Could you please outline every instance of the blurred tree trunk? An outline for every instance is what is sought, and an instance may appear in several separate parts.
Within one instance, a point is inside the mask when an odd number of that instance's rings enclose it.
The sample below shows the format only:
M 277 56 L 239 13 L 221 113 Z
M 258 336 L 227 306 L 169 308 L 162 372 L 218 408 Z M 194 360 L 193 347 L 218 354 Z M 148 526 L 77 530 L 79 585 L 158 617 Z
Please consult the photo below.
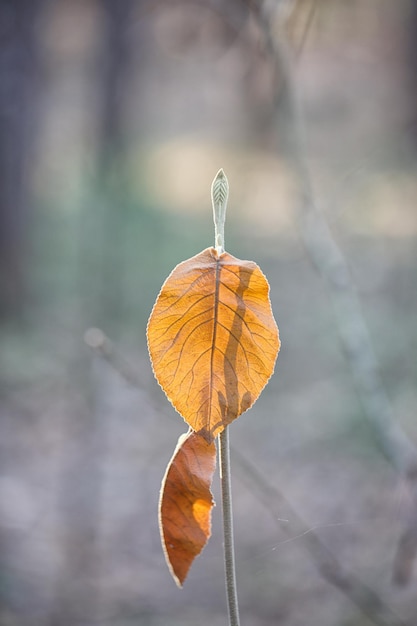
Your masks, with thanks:
M 128 96 L 131 92 L 130 78 L 132 70 L 129 34 L 133 8 L 140 6 L 140 0 L 102 0 L 102 5 L 105 16 L 106 38 L 102 70 L 100 122 L 98 144 L 97 180 L 99 187 L 98 197 L 101 198 L 101 257 L 99 283 L 100 295 L 96 316 L 99 325 L 118 324 L 121 319 L 124 295 L 122 279 L 124 241 L 126 230 L 126 200 L 127 194 L 126 169 L 127 137 L 125 112 Z
M 417 0 L 411 0 L 410 12 L 409 16 L 408 25 L 409 30 L 408 35 L 409 48 L 408 55 L 409 61 L 410 93 L 412 104 L 412 131 L 415 147 L 417 150 L 417 108 L 416 104 L 417 100 Z
M 28 165 L 35 125 L 36 99 L 38 85 L 36 24 L 44 0 L 1 0 L 0 5 L 0 316 L 13 315 L 19 311 L 23 300 L 25 259 L 27 252 L 27 244 L 26 231 L 30 217 L 30 193 Z
M 120 321 L 124 295 L 121 274 L 123 270 L 124 238 L 126 231 L 126 157 L 127 150 L 126 103 L 130 93 L 130 78 L 132 74 L 131 48 L 129 36 L 133 12 L 142 6 L 141 0 L 102 0 L 98 6 L 102 17 L 103 31 L 97 70 L 98 106 L 96 115 L 98 130 L 96 149 L 96 167 L 93 193 L 94 201 L 83 213 L 80 225 L 80 241 L 84 242 L 79 260 L 79 281 L 81 292 L 85 287 L 85 267 L 93 268 L 94 280 L 89 284 L 85 300 L 89 309 L 83 312 L 84 317 L 96 325 L 107 329 L 110 334 L 119 333 L 114 326 Z
M 101 154 L 101 166 L 107 169 L 108 161 L 124 150 L 123 112 L 127 91 L 126 84 L 129 71 L 130 46 L 127 34 L 129 29 L 133 6 L 137 6 L 140 2 L 133 0 L 102 0 L 103 11 L 105 15 L 106 41 L 103 63 L 102 86 L 101 135 L 99 139 Z
M 101 592 L 100 580 L 105 573 L 105 558 L 101 534 L 103 518 L 103 475 L 108 449 L 108 417 L 103 409 L 107 391 L 102 369 L 88 353 L 83 353 L 74 361 L 72 377 L 83 399 L 81 410 L 66 426 L 67 453 L 63 462 L 60 507 L 65 529 L 64 563 L 55 595 L 55 603 L 49 620 L 50 626 L 72 626 L 82 620 L 89 623 L 98 621 L 111 599 Z M 141 0 L 102 0 L 96 7 L 104 16 L 98 72 L 99 104 L 97 114 L 99 129 L 95 196 L 97 201 L 83 211 L 79 232 L 84 241 L 79 259 L 79 281 L 81 298 L 83 303 L 82 319 L 107 328 L 119 312 L 120 296 L 120 268 L 121 240 L 124 226 L 117 195 L 121 187 L 121 174 L 125 145 L 123 125 L 125 99 L 128 92 L 129 62 L 130 53 L 127 37 L 133 7 Z M 84 290 L 86 268 L 91 267 L 91 254 L 94 268 L 88 286 L 88 299 Z

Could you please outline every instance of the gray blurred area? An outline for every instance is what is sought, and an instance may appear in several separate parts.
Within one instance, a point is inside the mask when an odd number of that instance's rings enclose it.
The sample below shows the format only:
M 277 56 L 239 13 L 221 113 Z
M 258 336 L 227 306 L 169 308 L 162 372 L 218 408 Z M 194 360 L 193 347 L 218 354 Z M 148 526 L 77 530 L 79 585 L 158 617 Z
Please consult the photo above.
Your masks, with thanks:
M 267 275 L 282 343 L 275 374 L 255 406 L 231 426 L 237 579 L 243 626 L 357 626 L 417 624 L 417 566 L 413 569 L 417 541 L 416 466 L 390 449 L 391 432 L 401 432 L 412 457 L 417 446 L 417 3 L 413 0 L 299 0 L 264 3 L 283 27 L 281 35 L 263 19 L 256 0 L 1 0 L 0 13 L 0 626 L 226 626 L 227 612 L 223 578 L 221 511 L 217 476 L 212 538 L 179 592 L 169 574 L 160 543 L 157 512 L 160 483 L 178 438 L 187 428 L 153 379 L 146 348 L 146 321 L 161 285 L 175 265 L 214 243 L 209 186 L 221 166 L 231 183 L 225 248 L 236 257 L 255 260 Z M 301 152 L 320 219 L 315 252 L 327 230 L 349 277 L 349 284 L 332 282 L 326 269 L 326 246 L 315 258 L 305 234 L 300 184 L 293 157 L 294 133 L 302 133 Z M 389 422 L 381 424 L 360 392 L 371 368 L 386 395 Z M 358 323 L 367 329 L 376 360 L 359 372 L 363 345 L 351 351 L 348 337 L 358 337 Z M 283 71 L 268 44 L 268 36 L 285 38 L 291 64 Z M 285 106 L 288 78 L 287 70 L 297 91 L 297 112 Z M 339 294 L 360 305 L 353 318 Z

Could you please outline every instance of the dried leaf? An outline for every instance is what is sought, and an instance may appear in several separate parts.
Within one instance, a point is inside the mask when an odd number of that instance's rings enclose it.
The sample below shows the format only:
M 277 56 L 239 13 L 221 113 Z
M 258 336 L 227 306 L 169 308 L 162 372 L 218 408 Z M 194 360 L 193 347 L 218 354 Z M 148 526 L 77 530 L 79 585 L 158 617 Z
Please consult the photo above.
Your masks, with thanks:
M 219 255 L 214 248 L 208 248 L 175 268 L 162 287 L 150 317 L 147 330 L 149 351 L 155 376 L 168 398 L 190 426 L 210 442 L 231 422 L 254 403 L 272 374 L 280 345 L 277 327 L 271 310 L 268 282 L 258 266 L 254 262 L 240 260 L 225 252 Z
M 216 464 L 216 449 L 214 443 L 209 443 L 199 435 L 191 431 L 179 438 L 176 449 L 168 467 L 162 483 L 160 499 L 160 529 L 162 542 L 168 566 L 177 585 L 181 587 L 196 556 L 200 554 L 211 534 L 211 510 L 214 504 L 210 488 Z

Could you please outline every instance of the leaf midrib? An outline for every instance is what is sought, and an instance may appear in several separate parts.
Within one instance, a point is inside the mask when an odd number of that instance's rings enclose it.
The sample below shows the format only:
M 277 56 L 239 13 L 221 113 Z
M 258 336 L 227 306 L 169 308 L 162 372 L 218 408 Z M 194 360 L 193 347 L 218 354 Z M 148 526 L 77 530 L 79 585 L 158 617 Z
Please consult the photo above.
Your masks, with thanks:
M 214 360 L 214 353 L 217 333 L 218 313 L 219 299 L 220 277 L 221 268 L 220 259 L 216 259 L 215 285 L 214 300 L 213 332 L 211 346 L 210 365 L 209 394 L 209 409 L 207 429 L 210 434 L 211 427 L 211 414 L 212 404 L 213 382 Z

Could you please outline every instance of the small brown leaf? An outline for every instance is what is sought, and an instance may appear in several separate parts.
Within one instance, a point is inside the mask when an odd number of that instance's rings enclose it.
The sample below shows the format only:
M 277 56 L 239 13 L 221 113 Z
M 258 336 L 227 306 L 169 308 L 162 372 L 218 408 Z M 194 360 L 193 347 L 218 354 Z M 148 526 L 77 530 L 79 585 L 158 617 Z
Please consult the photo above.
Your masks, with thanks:
M 180 437 L 174 454 L 169 464 L 161 486 L 159 516 L 161 537 L 168 566 L 177 585 L 181 587 L 196 556 L 200 554 L 211 534 L 211 510 L 214 504 L 210 488 L 216 464 L 216 449 L 214 443 L 208 443 L 203 437 L 192 431 Z
M 225 252 L 220 254 L 213 248 L 208 248 L 199 254 L 179 264 L 164 283 L 150 317 L 147 330 L 149 351 L 155 376 L 169 399 L 193 430 L 200 433 L 210 442 L 231 422 L 252 406 L 271 376 L 280 345 L 277 327 L 273 316 L 269 299 L 269 285 L 264 275 L 254 262 L 240 260 Z

